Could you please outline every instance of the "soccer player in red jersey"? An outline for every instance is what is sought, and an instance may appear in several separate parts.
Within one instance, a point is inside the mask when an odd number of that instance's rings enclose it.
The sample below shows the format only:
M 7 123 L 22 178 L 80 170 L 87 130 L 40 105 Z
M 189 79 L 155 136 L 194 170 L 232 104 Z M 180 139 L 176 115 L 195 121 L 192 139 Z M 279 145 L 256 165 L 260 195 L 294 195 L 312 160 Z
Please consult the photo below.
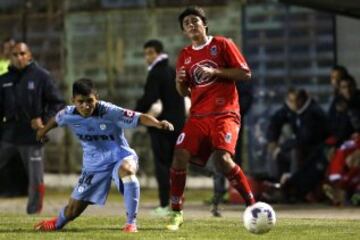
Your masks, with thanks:
M 360 133 L 355 133 L 357 134 L 353 134 L 352 139 L 344 142 L 339 149 L 337 149 L 330 162 L 328 167 L 328 171 L 327 176 L 328 184 L 324 184 L 323 187 L 325 193 L 331 200 L 333 205 L 341 205 L 345 204 L 347 200 L 351 200 L 354 205 L 360 205 Z
M 176 86 L 178 91 L 182 96 L 191 96 L 191 103 L 190 116 L 177 140 L 170 177 L 171 187 L 171 207 L 173 211 L 170 223 L 166 228 L 175 231 L 183 224 L 183 214 L 182 209 L 187 167 L 189 162 L 203 167 L 211 156 L 217 169 L 225 175 L 235 189 L 239 191 L 247 206 L 256 203 L 246 177 L 239 166 L 234 163 L 233 157 L 240 127 L 240 109 L 238 101 L 238 95 L 235 84 L 236 81 L 246 81 L 250 79 L 251 75 L 249 68 L 244 58 L 233 41 L 221 36 L 208 36 L 207 20 L 203 9 L 196 7 L 188 7 L 180 14 L 178 18 L 182 32 L 191 40 L 191 45 L 186 47 L 181 51 L 177 61 Z

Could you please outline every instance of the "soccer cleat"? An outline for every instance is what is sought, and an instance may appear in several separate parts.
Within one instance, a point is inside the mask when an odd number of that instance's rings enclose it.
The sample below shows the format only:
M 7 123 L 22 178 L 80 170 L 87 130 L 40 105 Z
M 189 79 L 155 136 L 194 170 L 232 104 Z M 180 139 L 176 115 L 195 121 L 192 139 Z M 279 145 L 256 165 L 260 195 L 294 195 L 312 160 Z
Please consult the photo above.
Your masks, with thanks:
M 222 216 L 221 212 L 220 212 L 217 204 L 213 204 L 211 211 L 212 215 L 215 217 L 222 217 Z
M 38 223 L 34 226 L 34 230 L 39 231 L 55 231 L 57 230 L 56 227 L 57 218 L 54 218 L 50 220 L 44 220 Z
M 183 212 L 181 211 L 173 211 L 170 216 L 170 224 L 166 226 L 167 229 L 171 231 L 175 231 L 179 230 L 180 226 L 182 225 L 184 221 L 183 216 Z
M 122 231 L 126 233 L 133 233 L 138 232 L 137 227 L 135 223 L 131 224 L 127 223 L 123 228 Z

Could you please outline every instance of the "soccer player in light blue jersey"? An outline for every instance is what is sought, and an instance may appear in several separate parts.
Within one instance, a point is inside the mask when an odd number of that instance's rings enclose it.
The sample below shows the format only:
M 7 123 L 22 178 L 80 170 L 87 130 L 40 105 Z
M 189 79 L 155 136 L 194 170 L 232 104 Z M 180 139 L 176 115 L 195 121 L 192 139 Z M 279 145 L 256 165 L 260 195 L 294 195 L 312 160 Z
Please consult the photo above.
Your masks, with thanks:
M 111 181 L 114 181 L 119 191 L 124 195 L 124 199 L 127 216 L 127 221 L 123 229 L 124 232 L 137 232 L 136 219 L 138 208 L 140 193 L 140 188 L 136 173 L 138 166 L 138 158 L 134 150 L 130 148 L 124 136 L 124 128 L 134 128 L 140 124 L 167 130 L 173 131 L 173 125 L 166 120 L 160 121 L 150 115 L 132 111 L 117 106 L 110 103 L 98 100 L 97 93 L 91 80 L 82 78 L 76 81 L 73 85 L 73 95 L 72 99 L 73 105 L 69 106 L 57 113 L 55 117 L 48 122 L 45 127 L 37 131 L 37 138 L 39 141 L 46 139 L 46 133 L 58 126 L 67 126 L 76 134 L 80 141 L 83 149 L 83 167 L 81 175 L 68 203 L 60 212 L 58 217 L 40 222 L 35 225 L 35 230 L 42 231 L 54 231 L 62 229 L 68 222 L 73 220 L 81 214 L 89 204 L 93 204 L 104 205 L 110 189 Z

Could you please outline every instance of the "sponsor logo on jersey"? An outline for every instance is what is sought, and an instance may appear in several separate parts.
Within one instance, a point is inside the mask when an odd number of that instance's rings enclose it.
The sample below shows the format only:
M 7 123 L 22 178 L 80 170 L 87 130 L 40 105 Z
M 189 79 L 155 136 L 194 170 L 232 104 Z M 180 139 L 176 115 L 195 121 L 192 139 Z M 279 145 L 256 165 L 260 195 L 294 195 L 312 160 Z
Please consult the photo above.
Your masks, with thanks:
M 191 57 L 189 57 L 185 59 L 184 63 L 186 64 L 190 64 L 191 60 Z
M 216 56 L 217 54 L 217 47 L 218 46 L 214 45 L 210 48 L 210 53 L 212 56 Z
M 115 139 L 115 137 L 114 136 L 110 134 L 111 135 L 95 135 L 81 134 L 77 134 L 77 136 L 78 136 L 80 140 L 85 141 L 114 141 Z
M 218 66 L 214 61 L 208 60 L 205 60 L 201 61 L 191 67 L 190 72 L 191 73 L 195 83 L 197 85 L 200 87 L 203 87 L 212 84 L 216 79 L 216 77 L 211 77 L 207 76 L 202 72 L 201 67 L 202 66 L 212 68 L 218 68 Z

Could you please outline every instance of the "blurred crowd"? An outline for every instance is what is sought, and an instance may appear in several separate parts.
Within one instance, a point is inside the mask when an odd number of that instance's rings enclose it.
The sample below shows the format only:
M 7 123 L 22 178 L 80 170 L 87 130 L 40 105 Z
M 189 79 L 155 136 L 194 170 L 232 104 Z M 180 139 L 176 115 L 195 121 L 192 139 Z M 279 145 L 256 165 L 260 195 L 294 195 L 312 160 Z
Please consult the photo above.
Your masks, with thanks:
M 267 141 L 267 166 L 268 176 L 266 180 L 262 182 L 262 190 L 258 194 L 258 199 L 270 202 L 283 202 L 287 203 L 304 202 L 315 202 L 327 199 L 332 205 L 360 205 L 360 93 L 355 80 L 344 66 L 334 66 L 330 74 L 330 80 L 333 91 L 327 110 L 322 108 L 318 102 L 304 89 L 290 88 L 287 92 L 283 105 L 271 117 L 266 133 Z

